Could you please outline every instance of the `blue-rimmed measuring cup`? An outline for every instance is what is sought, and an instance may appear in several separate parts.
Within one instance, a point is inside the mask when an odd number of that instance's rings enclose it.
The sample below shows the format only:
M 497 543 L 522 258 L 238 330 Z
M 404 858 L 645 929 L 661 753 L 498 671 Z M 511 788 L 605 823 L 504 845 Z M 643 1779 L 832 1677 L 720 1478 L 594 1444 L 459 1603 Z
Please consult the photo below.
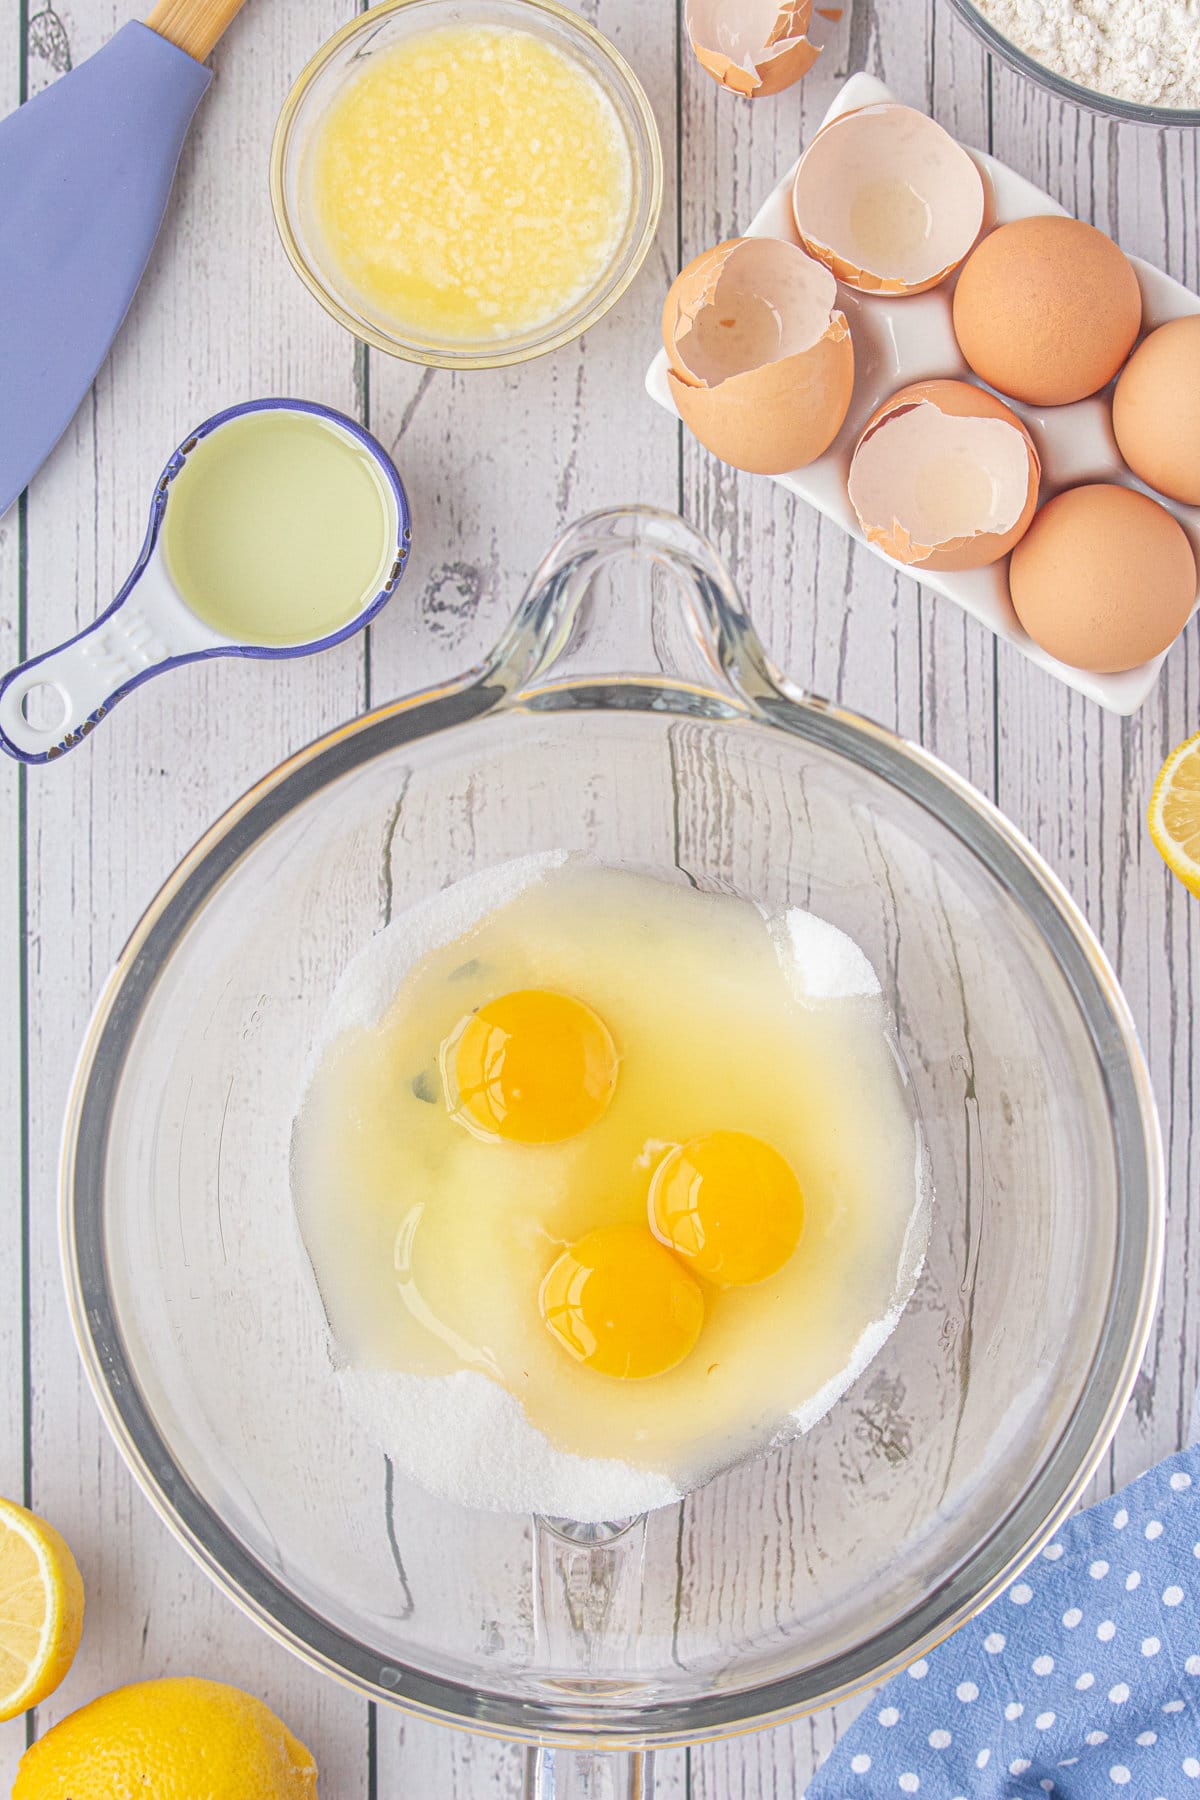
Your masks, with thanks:
M 403 572 L 411 543 L 410 511 L 400 477 L 382 446 L 356 422 L 328 408 L 300 400 L 266 399 L 229 408 L 206 421 L 172 454 L 155 488 L 146 538 L 134 569 L 106 613 L 74 639 L 21 665 L 0 680 L 0 748 L 28 764 L 53 760 L 82 741 L 120 699 L 156 674 L 194 660 L 223 655 L 283 658 L 325 650 L 366 626 L 390 598 Z

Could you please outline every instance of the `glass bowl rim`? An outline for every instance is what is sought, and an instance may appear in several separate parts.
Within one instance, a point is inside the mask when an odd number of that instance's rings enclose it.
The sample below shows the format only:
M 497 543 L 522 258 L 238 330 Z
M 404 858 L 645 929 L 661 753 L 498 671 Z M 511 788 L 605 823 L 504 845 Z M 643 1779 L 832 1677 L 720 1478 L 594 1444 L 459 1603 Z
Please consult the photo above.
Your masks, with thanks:
M 584 40 L 606 65 L 637 116 L 649 154 L 642 172 L 648 188 L 643 226 L 622 264 L 609 265 L 613 280 L 582 317 L 531 343 L 488 351 L 473 348 L 463 351 L 408 342 L 352 315 L 302 252 L 288 204 L 284 171 L 291 133 L 302 105 L 315 82 L 347 43 L 412 4 L 437 10 L 454 0 L 379 0 L 373 7 L 349 20 L 320 46 L 295 79 L 278 116 L 270 153 L 270 194 L 276 229 L 293 269 L 324 310 L 356 338 L 388 355 L 431 368 L 470 369 L 508 367 L 531 361 L 565 346 L 590 329 L 618 302 L 639 273 L 653 242 L 661 216 L 664 186 L 663 154 L 657 122 L 643 86 L 628 61 L 594 25 L 556 0 L 505 0 L 507 4 L 542 13 L 565 28 L 565 36 Z
M 1120 1200 L 1115 1266 L 1105 1319 L 1079 1403 L 1027 1488 L 1010 1502 L 968 1561 L 914 1607 L 853 1650 L 797 1673 L 692 1698 L 613 1706 L 502 1693 L 413 1667 L 396 1667 L 306 1606 L 243 1546 L 180 1470 L 151 1415 L 125 1351 L 107 1277 L 101 1196 L 111 1103 L 141 1010 L 182 931 L 220 880 L 274 824 L 340 776 L 392 750 L 485 718 L 507 700 L 497 695 L 494 663 L 461 679 L 379 708 L 315 741 L 273 770 L 228 809 L 170 875 L 129 939 L 96 1005 L 75 1069 L 64 1129 L 60 1182 L 60 1227 L 69 1310 L 87 1376 L 103 1417 L 135 1478 L 169 1528 L 223 1591 L 279 1643 L 369 1697 L 442 1722 L 510 1740 L 618 1746 L 680 1744 L 714 1739 L 779 1722 L 872 1687 L 929 1650 L 994 1598 L 1053 1536 L 1094 1472 L 1125 1410 L 1151 1329 L 1162 1265 L 1165 1218 L 1165 1166 L 1154 1098 L 1130 1011 L 1105 954 L 1077 906 L 1039 854 L 989 800 L 932 754 L 846 709 L 784 688 L 752 718 L 739 717 L 709 689 L 678 680 L 662 685 L 626 675 L 526 690 L 521 699 L 537 711 L 666 713 L 782 731 L 842 755 L 897 788 L 948 828 L 999 879 L 1040 933 L 1072 991 L 1094 1047 L 1112 1112 Z
M 1057 73 L 1018 47 L 982 14 L 972 0 L 950 0 L 952 7 L 989 50 L 1017 72 L 1058 97 L 1085 109 L 1119 121 L 1163 127 L 1194 128 L 1200 125 L 1200 108 L 1177 108 L 1132 102 L 1091 89 Z

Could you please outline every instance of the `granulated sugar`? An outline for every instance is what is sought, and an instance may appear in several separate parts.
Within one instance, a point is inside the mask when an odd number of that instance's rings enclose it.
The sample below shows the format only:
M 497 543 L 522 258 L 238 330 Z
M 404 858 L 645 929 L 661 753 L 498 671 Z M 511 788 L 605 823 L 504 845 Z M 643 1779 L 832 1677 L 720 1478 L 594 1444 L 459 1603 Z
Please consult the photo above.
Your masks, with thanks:
M 1136 104 L 1178 109 L 1200 109 L 1200 0 L 1048 0 L 975 0 L 982 16 L 1014 45 L 1053 72 L 1096 93 Z
M 464 1369 L 447 1376 L 423 1377 L 397 1371 L 342 1366 L 335 1377 L 348 1408 L 396 1466 L 427 1491 L 450 1502 L 474 1509 L 509 1513 L 534 1512 L 589 1523 L 618 1520 L 677 1502 L 684 1493 L 667 1475 L 612 1459 L 580 1456 L 556 1449 L 529 1421 L 516 1397 L 485 1375 Z M 808 1431 L 825 1416 L 876 1356 L 896 1328 L 901 1308 L 895 1308 L 868 1328 L 856 1344 L 850 1363 L 778 1427 L 771 1447 L 782 1447 Z
M 492 1379 L 469 1369 L 438 1377 L 423 1377 L 398 1371 L 343 1367 L 336 1377 L 347 1406 L 370 1436 L 413 1481 L 440 1498 L 469 1508 L 508 1513 L 533 1512 L 585 1522 L 615 1521 L 675 1502 L 682 1495 L 667 1476 L 611 1459 L 576 1455 L 556 1449 L 529 1421 L 516 1398 Z
M 795 997 L 802 1002 L 873 996 L 880 993 L 879 979 L 867 956 L 851 937 L 816 915 L 795 907 L 770 923 L 771 936 Z

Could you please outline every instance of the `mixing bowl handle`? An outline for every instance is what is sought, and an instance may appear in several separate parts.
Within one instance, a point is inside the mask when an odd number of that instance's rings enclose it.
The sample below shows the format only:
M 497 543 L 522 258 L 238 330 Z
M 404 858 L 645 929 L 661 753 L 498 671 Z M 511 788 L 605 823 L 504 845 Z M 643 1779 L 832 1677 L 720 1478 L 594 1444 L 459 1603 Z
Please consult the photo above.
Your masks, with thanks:
M 604 1752 L 543 1748 L 527 1750 L 523 1800 L 652 1800 L 654 1790 L 653 1751 Z
M 626 1707 L 637 1682 L 637 1648 L 641 1615 L 646 1516 L 593 1526 L 537 1516 L 533 1521 L 533 1570 L 535 1657 L 539 1668 L 552 1671 L 556 1691 L 572 1700 L 575 1714 L 590 1705 L 597 1737 L 604 1736 L 604 1694 L 617 1692 Z M 652 1752 L 639 1749 L 564 1748 L 556 1745 L 532 1748 L 527 1752 L 524 1800 L 651 1800 L 654 1784 Z
M 626 507 L 590 514 L 566 530 L 537 570 L 517 613 L 482 672 L 488 687 L 500 686 L 502 702 L 523 703 L 548 688 L 601 678 L 687 686 L 709 695 L 719 709 L 758 712 L 782 695 L 793 702 L 804 698 L 769 661 L 724 564 L 706 538 L 676 515 L 649 507 Z

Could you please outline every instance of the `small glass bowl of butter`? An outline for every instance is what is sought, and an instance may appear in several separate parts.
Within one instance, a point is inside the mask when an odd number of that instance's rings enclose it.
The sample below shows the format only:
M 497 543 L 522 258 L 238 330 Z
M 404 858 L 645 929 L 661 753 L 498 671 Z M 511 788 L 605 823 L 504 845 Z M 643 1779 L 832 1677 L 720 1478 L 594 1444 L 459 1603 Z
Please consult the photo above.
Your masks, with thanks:
M 302 280 L 332 316 L 370 345 L 415 362 L 457 368 L 501 366 L 527 360 L 569 342 L 605 314 L 633 280 L 654 237 L 662 200 L 662 154 L 654 116 L 636 76 L 618 52 L 587 22 L 553 0 L 386 0 L 335 33 L 299 76 L 280 114 L 272 150 L 272 200 L 283 245 Z

